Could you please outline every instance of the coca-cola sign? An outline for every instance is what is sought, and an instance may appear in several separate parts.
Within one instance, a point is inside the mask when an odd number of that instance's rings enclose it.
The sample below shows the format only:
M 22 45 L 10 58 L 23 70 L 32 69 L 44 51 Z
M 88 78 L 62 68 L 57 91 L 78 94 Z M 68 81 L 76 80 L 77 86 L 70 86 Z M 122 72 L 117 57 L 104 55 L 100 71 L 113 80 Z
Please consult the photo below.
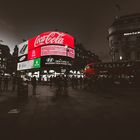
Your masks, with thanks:
M 65 34 L 63 33 L 56 32 L 52 32 L 47 35 L 42 35 L 44 36 L 38 35 L 34 43 L 34 45 L 35 47 L 40 46 L 44 44 L 63 44 L 64 42 L 64 38 L 63 38 Z
M 29 49 L 34 49 L 34 48 L 43 46 L 47 45 L 51 45 L 51 44 L 55 45 L 55 44 L 59 45 L 68 46 L 72 48 L 74 48 L 74 38 L 71 36 L 65 33 L 61 32 L 47 32 L 43 33 L 29 40 L 28 46 L 29 44 Z

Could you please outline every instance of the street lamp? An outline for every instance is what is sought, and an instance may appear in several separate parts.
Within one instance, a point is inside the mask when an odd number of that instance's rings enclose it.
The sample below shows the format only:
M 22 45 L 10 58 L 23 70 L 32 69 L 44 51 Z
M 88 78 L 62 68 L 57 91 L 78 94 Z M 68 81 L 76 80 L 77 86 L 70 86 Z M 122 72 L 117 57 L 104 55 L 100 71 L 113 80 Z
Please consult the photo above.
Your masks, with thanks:
M 120 56 L 120 60 L 122 60 L 122 56 Z

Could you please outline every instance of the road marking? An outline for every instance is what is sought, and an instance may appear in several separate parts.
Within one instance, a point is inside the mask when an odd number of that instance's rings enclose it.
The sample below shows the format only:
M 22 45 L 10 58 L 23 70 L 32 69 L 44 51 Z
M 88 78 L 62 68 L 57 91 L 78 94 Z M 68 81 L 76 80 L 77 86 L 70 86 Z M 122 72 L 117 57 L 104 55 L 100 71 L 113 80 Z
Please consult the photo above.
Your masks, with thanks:
M 9 111 L 8 114 L 17 114 L 21 112 L 17 109 L 13 109 Z

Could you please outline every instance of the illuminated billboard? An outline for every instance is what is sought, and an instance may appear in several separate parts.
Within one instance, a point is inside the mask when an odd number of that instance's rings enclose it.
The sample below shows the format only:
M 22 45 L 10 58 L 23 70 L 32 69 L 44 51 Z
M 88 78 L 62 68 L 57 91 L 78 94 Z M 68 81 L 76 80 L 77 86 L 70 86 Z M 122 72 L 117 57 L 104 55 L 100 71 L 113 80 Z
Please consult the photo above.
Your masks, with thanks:
M 34 60 L 29 60 L 31 61 L 26 61 L 18 63 L 17 66 L 17 70 L 21 70 L 32 69 L 33 68 Z
M 28 43 L 29 47 L 29 51 L 31 49 L 35 49 L 33 48 L 49 45 L 54 45 L 54 44 L 58 45 L 69 46 L 70 48 L 74 48 L 74 38 L 71 36 L 65 33 L 61 32 L 46 32 L 44 33 L 43 33 L 31 39 L 30 38 Z
M 45 56 L 41 57 L 41 67 L 47 67 L 49 65 L 66 65 L 71 66 L 72 64 L 72 63 L 71 59 L 67 59 L 62 57 L 63 56 L 55 57 L 57 56 L 50 57 L 52 56 L 48 57 Z
M 32 50 L 29 50 L 28 53 L 28 60 L 32 60 L 33 59 L 41 57 L 40 56 L 40 49 L 42 48 L 36 48 Z
M 19 56 L 18 58 L 18 62 L 27 61 L 27 54 L 25 55 Z
M 18 57 L 24 55 L 28 54 L 28 41 L 27 41 L 25 42 L 24 42 L 18 45 Z
M 39 35 L 28 40 L 18 45 L 18 61 L 17 70 L 25 70 L 35 68 L 40 68 L 45 65 L 45 68 L 48 64 L 50 66 L 51 64 L 62 65 L 71 65 L 71 60 L 76 57 L 75 56 L 74 43 L 74 38 L 68 34 L 67 33 L 59 32 L 44 32 Z M 53 58 L 50 60 L 47 58 L 49 57 Z M 43 60 L 43 64 L 42 62 Z M 42 64 L 44 65 L 41 65 Z
M 36 58 L 38 59 L 34 59 L 33 68 L 40 68 L 41 60 L 40 58 Z
M 19 71 L 20 70 L 24 70 L 36 68 L 40 68 L 41 64 L 41 59 L 39 58 L 36 59 L 27 61 L 21 62 L 17 64 L 17 70 Z
M 49 46 L 45 46 L 41 47 L 41 56 L 57 55 L 61 56 L 65 56 L 73 58 L 75 57 L 75 53 L 74 49 L 70 48 L 67 48 L 63 46 L 57 45 L 47 45 Z

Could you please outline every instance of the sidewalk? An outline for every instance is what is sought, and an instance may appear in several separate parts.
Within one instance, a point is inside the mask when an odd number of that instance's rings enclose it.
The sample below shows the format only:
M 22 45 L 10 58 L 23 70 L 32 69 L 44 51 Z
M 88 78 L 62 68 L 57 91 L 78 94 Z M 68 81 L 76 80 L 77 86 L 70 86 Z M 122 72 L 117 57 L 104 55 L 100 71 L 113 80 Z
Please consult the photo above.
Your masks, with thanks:
M 140 114 L 140 109 L 139 111 L 140 104 L 139 100 L 140 94 L 125 96 L 127 95 L 119 96 L 112 95 L 114 96 L 109 97 L 110 94 L 106 95 L 103 93 L 98 93 L 95 91 L 90 93 L 85 90 L 68 88 L 68 97 L 61 96 L 54 100 L 55 94 L 55 87 L 50 88 L 49 86 L 41 85 L 37 86 L 37 95 L 32 97 L 32 89 L 30 84 L 29 86 L 29 97 L 27 102 L 23 103 L 18 114 L 8 114 L 9 109 L 16 108 L 14 100 L 7 100 L 2 107 L 0 103 L 0 120 L 2 136 L 6 139 L 14 138 L 14 140 L 28 139 L 32 140 L 36 139 L 59 140 L 89 140 L 93 139 L 98 140 L 106 139 L 113 140 L 131 139 L 135 140 L 136 136 L 138 139 L 139 135 L 140 121 L 139 122 Z

